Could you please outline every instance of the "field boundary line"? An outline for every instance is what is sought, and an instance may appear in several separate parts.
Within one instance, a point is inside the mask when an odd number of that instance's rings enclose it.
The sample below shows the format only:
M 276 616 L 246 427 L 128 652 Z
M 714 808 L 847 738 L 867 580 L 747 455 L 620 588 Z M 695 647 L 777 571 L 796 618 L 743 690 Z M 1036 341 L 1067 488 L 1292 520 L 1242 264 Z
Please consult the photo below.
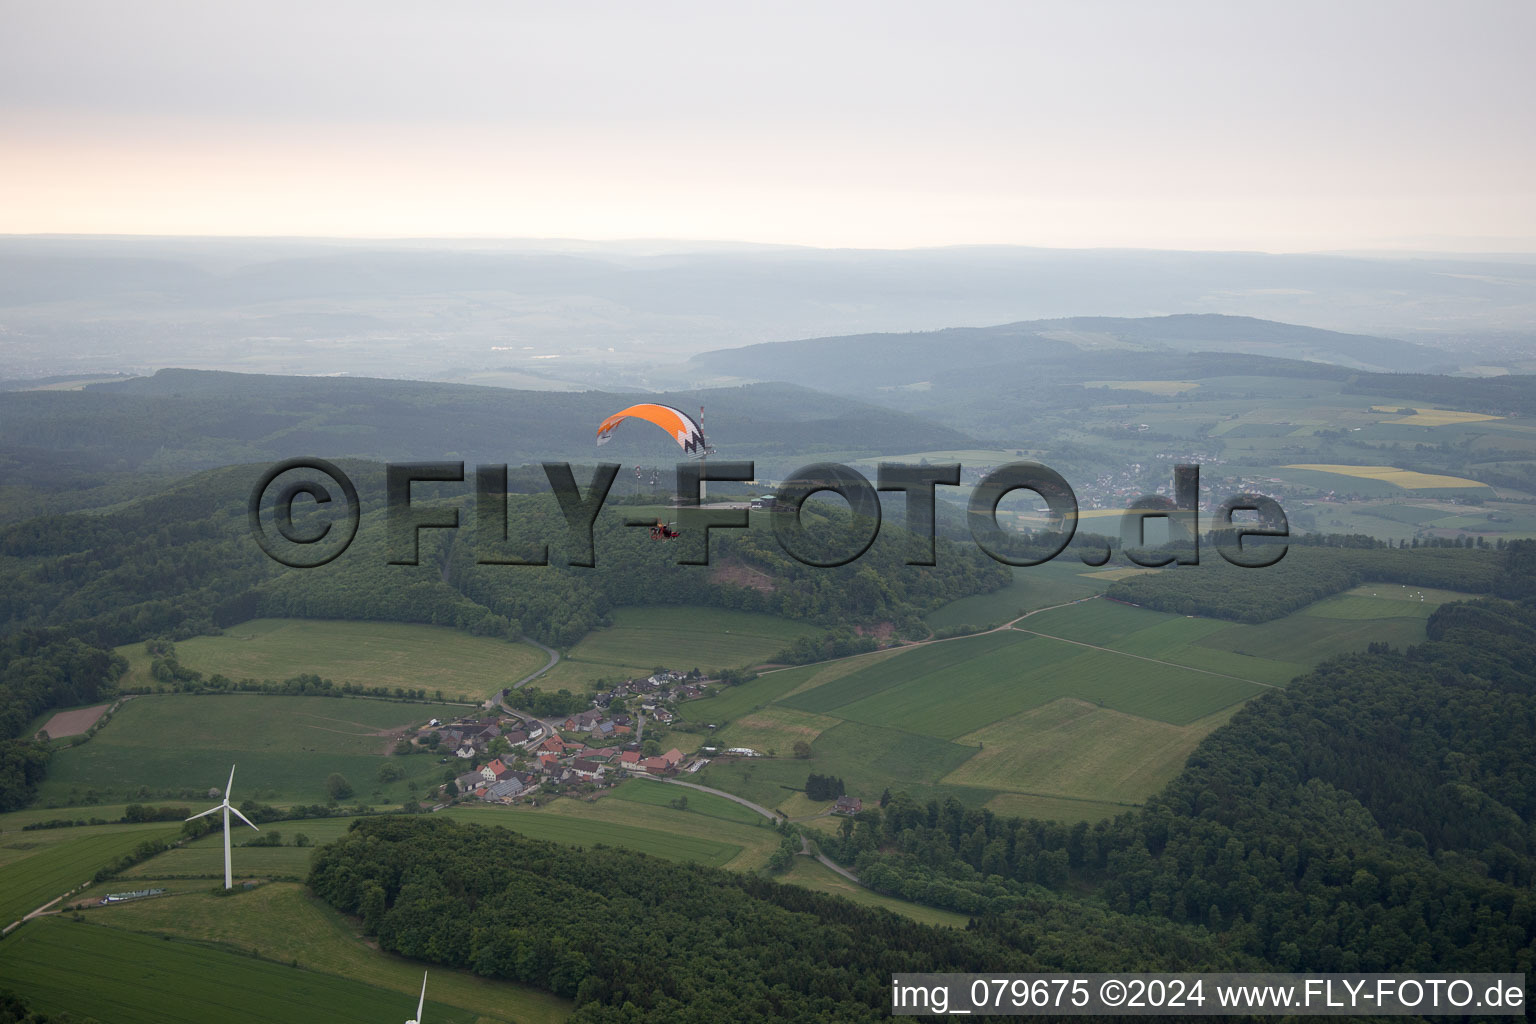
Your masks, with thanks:
M 1013 630 L 1031 635 L 1075 645 L 1112 654 L 1181 669 L 1186 671 L 1204 674 L 1246 682 L 1270 689 L 1283 690 L 1284 686 L 1263 682 L 1212 670 L 1193 667 L 1146 656 L 1133 654 L 1098 645 L 1010 625 Z
M 975 632 L 948 637 L 906 642 L 893 646 L 812 662 L 795 665 L 787 665 L 763 670 L 758 673 L 759 677 L 785 671 L 819 665 L 827 665 L 872 655 L 906 651 L 938 643 L 957 641 L 1004 631 L 1014 628 L 1014 624 L 1034 615 L 1102 598 L 1104 594 L 1095 594 L 1062 603 L 1029 611 L 997 626 Z

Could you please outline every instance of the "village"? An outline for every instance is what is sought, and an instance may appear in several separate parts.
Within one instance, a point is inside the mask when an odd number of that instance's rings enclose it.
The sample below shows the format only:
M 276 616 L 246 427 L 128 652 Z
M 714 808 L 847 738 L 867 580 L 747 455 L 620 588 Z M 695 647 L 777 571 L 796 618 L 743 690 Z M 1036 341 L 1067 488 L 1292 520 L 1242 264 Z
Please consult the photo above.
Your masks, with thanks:
M 709 680 L 660 668 L 648 677 L 628 680 L 591 696 L 590 709 L 562 715 L 538 715 L 512 707 L 517 691 L 501 691 L 481 715 L 445 723 L 433 718 L 403 745 L 414 751 L 442 751 L 444 764 L 457 760 L 464 771 L 450 770 L 440 790 L 442 804 L 471 800 L 492 804 L 537 803 L 542 798 L 575 793 L 591 794 L 637 774 L 660 778 L 699 771 L 716 752 L 708 745 L 689 755 L 674 745 L 665 750 L 655 735 L 680 720 L 676 704 L 710 695 Z M 727 751 L 728 756 L 756 756 L 756 750 Z M 644 738 L 648 723 L 653 738 Z

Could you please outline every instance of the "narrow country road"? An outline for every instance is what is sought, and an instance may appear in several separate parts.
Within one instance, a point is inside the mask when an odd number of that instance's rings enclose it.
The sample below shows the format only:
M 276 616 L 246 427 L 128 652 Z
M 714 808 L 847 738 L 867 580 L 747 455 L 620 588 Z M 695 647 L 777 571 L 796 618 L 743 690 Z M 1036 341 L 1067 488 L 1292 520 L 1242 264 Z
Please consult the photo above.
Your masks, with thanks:
M 756 803 L 734 794 L 700 784 L 671 779 L 657 779 L 646 776 L 636 775 L 632 778 L 645 778 L 649 781 L 684 787 L 719 796 L 746 807 L 776 823 L 780 820 L 780 816 Z M 859 885 L 863 884 L 856 875 L 847 869 L 837 864 L 824 854 L 818 853 L 812 854 L 806 836 L 801 832 L 801 855 L 812 856 L 821 863 L 838 874 Z
M 560 661 L 560 654 L 555 650 L 527 637 L 523 637 L 523 642 L 529 643 L 545 652 L 548 657 L 547 663 L 541 668 L 527 675 L 511 685 L 508 689 L 518 689 L 548 672 Z
M 525 720 L 537 722 L 544 727 L 549 736 L 558 734 L 552 723 L 535 718 L 531 715 L 518 712 L 508 703 L 507 696 L 512 690 L 519 689 L 550 671 L 560 660 L 559 652 L 525 636 L 521 639 L 546 653 L 548 660 L 544 666 L 520 679 L 498 694 L 497 702 L 506 713 Z
M 801 669 L 813 665 L 826 665 L 840 661 L 912 649 L 922 646 L 968 639 L 987 634 L 1000 632 L 1015 628 L 1015 624 L 1029 617 L 1046 612 L 1101 598 L 1103 594 L 1093 594 L 1088 596 L 1059 604 L 1035 609 L 997 626 L 974 633 L 942 638 L 935 638 L 901 643 L 894 646 L 798 665 L 786 665 L 774 668 L 764 668 L 758 672 L 759 676 L 795 669 Z
M 775 823 L 781 820 L 779 815 L 763 806 L 739 796 L 717 789 L 700 784 L 671 779 L 658 779 L 647 775 L 635 774 L 631 778 L 643 779 L 688 788 L 722 797 L 747 808 L 763 816 Z

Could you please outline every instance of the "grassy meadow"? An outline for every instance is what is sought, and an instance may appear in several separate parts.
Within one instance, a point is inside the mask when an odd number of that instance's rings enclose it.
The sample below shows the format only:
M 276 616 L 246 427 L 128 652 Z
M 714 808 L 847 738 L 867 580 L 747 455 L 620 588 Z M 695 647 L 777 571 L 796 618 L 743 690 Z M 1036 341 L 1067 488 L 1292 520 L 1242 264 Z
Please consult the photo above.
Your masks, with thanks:
M 221 635 L 191 638 L 176 644 L 177 657 L 183 666 L 210 676 L 217 673 L 237 681 L 245 678 L 278 681 L 309 673 L 341 683 L 426 690 L 429 695 L 441 691 L 445 698 L 479 701 L 542 666 L 547 657 L 532 645 L 472 635 L 450 628 L 415 624 L 337 620 L 256 619 L 227 628 Z M 117 648 L 129 660 L 128 684 L 154 685 L 148 671 L 152 660 L 141 643 Z
M 337 1024 L 373 1024 L 381 1020 L 402 1019 L 414 1010 L 413 995 L 254 956 L 248 952 L 186 940 L 168 939 L 97 924 L 49 918 L 31 922 L 0 944 L 0 987 L 13 989 L 43 1012 L 68 1012 L 118 1024 L 255 1024 L 322 1019 Z M 426 1019 L 443 1024 L 476 1024 L 481 1014 L 440 1002 L 435 997 L 427 1003 Z
M 276 882 L 227 897 L 213 896 L 206 888 L 115 906 L 86 909 L 87 922 L 130 932 L 172 936 L 290 964 L 296 959 L 303 970 L 331 975 L 410 998 L 420 991 L 422 965 L 372 948 L 358 932 L 356 924 L 313 896 L 299 883 Z M 539 990 L 432 965 L 428 1003 L 470 1012 L 481 1019 L 550 1024 L 566 1019 L 571 1009 L 569 1002 Z
M 353 785 L 357 799 L 401 803 L 411 794 L 411 782 L 421 791 L 441 781 L 442 766 L 430 755 L 387 758 L 407 774 L 394 783 L 379 784 L 378 772 L 400 731 L 434 718 L 463 714 L 463 707 L 354 698 L 294 697 L 250 694 L 144 695 L 128 701 L 108 725 L 83 745 L 58 749 L 39 793 L 39 803 L 66 806 L 94 801 L 119 802 L 141 799 L 201 800 L 210 788 L 223 789 L 233 762 L 238 766 L 233 790 L 236 804 L 247 799 L 312 803 L 327 802 L 327 776 L 338 771 Z
M 23 832 L 8 830 L 0 836 L 0 927 L 7 925 L 70 890 L 89 882 L 98 870 L 131 851 L 142 842 L 152 839 L 171 840 L 179 834 L 179 824 L 152 823 L 93 826 Z
M 593 689 L 598 680 L 615 681 L 649 674 L 658 666 L 684 671 L 698 668 L 707 675 L 722 669 L 746 667 L 768 661 L 800 637 L 822 632 L 813 626 L 772 615 L 690 606 L 662 606 L 646 608 L 617 608 L 612 626 L 591 632 L 568 651 L 557 667 L 532 685 L 547 690 L 566 688 L 575 693 Z
M 1199 741 L 1251 698 L 1287 683 L 1323 659 L 1381 640 L 1400 646 L 1423 641 L 1426 616 L 1442 602 L 1466 598 L 1457 592 L 1369 583 L 1266 624 L 1249 625 L 1163 613 L 1099 599 L 1039 610 L 1006 629 L 829 663 L 772 672 L 691 708 L 721 725 L 714 743 L 777 751 L 775 759 L 718 759 L 702 772 L 700 780 L 776 808 L 801 799 L 805 778 L 812 771 L 843 777 L 849 792 L 869 800 L 905 788 L 921 799 L 949 797 L 1004 813 L 1071 821 L 1104 819 L 1141 802 L 1176 776 Z M 789 756 L 797 738 L 812 744 L 808 761 Z

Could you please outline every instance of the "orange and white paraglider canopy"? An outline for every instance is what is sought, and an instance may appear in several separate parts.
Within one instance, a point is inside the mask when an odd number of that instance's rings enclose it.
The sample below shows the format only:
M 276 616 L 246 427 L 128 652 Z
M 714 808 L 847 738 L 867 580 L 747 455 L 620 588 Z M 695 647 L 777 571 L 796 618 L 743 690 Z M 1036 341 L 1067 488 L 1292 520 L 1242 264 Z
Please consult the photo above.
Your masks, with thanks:
M 710 451 L 699 423 L 687 414 L 675 408 L 657 404 L 644 403 L 635 405 L 615 413 L 603 421 L 597 431 L 597 444 L 601 446 L 609 441 L 616 428 L 627 419 L 633 418 L 645 420 L 668 432 L 688 455 L 703 456 Z

